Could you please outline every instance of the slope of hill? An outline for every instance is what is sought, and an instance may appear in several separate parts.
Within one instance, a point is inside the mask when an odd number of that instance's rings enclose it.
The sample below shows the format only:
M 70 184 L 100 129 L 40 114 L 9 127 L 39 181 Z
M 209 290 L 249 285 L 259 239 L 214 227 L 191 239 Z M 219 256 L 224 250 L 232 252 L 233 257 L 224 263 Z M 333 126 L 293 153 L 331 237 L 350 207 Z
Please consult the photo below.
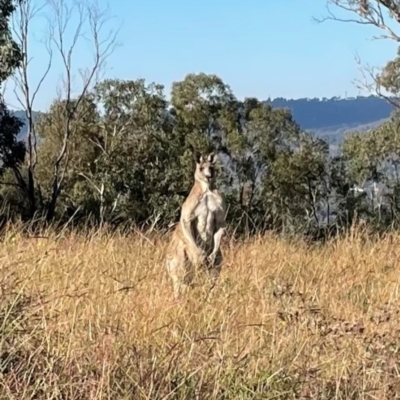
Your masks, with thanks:
M 329 99 L 325 98 L 321 99 L 291 99 L 277 98 L 272 100 L 268 99 L 265 103 L 270 104 L 274 107 L 281 107 L 290 109 L 294 118 L 303 129 L 313 132 L 317 136 L 327 141 L 330 146 L 331 154 L 337 154 L 339 146 L 347 134 L 353 131 L 364 131 L 375 128 L 386 121 L 390 116 L 394 109 L 392 105 L 386 101 L 378 97 L 374 96 L 360 97 L 342 99 L 335 97 Z
M 14 113 L 22 122 L 26 123 L 26 119 L 25 112 L 23 111 L 14 111 Z M 27 133 L 27 127 L 25 124 L 21 129 L 19 134 L 18 137 L 19 140 L 23 140 L 25 137 Z M 38 112 L 34 112 L 33 114 L 34 118 L 39 114 Z
M 303 129 L 316 131 L 321 130 L 335 130 L 343 128 L 356 128 L 357 126 L 370 124 L 388 118 L 393 110 L 393 106 L 386 101 L 378 97 L 372 96 L 367 97 L 361 97 L 341 99 L 336 97 L 329 99 L 325 98 L 321 99 L 290 99 L 278 98 L 265 101 L 275 107 L 280 107 L 292 109 L 293 116 Z

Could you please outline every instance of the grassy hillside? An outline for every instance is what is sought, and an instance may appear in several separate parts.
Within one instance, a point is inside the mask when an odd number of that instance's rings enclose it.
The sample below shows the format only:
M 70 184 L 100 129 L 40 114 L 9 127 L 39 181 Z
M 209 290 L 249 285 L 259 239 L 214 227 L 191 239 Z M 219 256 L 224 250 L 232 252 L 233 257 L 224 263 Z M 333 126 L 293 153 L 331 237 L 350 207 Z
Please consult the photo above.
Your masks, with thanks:
M 398 395 L 399 331 L 398 311 L 400 278 L 398 272 L 400 256 L 400 235 L 372 241 L 357 233 L 322 247 L 311 248 L 300 242 L 290 244 L 274 237 L 261 237 L 240 243 L 224 242 L 223 249 L 226 259 L 220 282 L 211 294 L 208 284 L 198 277 L 197 285 L 184 301 L 174 303 L 169 280 L 161 263 L 167 239 L 161 237 L 146 237 L 140 234 L 129 237 L 97 233 L 56 235 L 47 231 L 40 237 L 24 237 L 16 231 L 9 231 L 0 249 L 3 266 L 0 272 L 1 352 L 0 397 L 20 399 L 162 399 L 286 399 L 290 398 L 341 399 L 367 398 L 372 392 L 375 399 L 393 399 Z

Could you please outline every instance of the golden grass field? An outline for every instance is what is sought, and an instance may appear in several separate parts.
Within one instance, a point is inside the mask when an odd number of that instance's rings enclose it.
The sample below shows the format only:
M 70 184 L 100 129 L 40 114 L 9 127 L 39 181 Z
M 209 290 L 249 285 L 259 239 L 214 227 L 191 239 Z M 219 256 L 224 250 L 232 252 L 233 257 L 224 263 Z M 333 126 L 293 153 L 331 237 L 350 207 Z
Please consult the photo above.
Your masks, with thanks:
M 219 284 L 210 292 L 208 283 L 199 277 L 198 284 L 180 303 L 174 303 L 170 282 L 162 263 L 167 239 L 160 236 L 146 237 L 139 233 L 128 236 L 95 232 L 88 234 L 46 234 L 41 238 L 30 237 L 11 230 L 6 234 L 0 250 L 1 268 L 0 399 L 336 399 L 394 399 L 400 397 L 400 366 L 399 271 L 400 235 L 394 234 L 375 241 L 357 232 L 324 245 L 308 246 L 300 241 L 290 242 L 270 236 L 223 243 L 225 262 Z

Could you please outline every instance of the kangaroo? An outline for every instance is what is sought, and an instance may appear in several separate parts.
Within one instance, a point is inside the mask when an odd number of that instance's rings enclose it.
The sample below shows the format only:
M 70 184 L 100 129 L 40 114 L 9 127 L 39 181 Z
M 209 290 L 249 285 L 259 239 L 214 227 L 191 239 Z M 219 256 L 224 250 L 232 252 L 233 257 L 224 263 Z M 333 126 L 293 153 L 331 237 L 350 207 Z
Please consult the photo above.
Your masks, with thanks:
M 220 249 L 221 240 L 226 228 L 225 215 L 225 203 L 223 198 L 215 187 L 215 165 L 216 158 L 213 152 L 205 158 L 195 151 L 194 158 L 196 165 L 194 176 L 194 184 L 181 209 L 180 220 L 172 234 L 171 240 L 167 248 L 166 261 L 166 268 L 172 281 L 175 299 L 180 296 L 192 282 L 196 268 L 200 266 L 207 267 L 215 281 L 219 276 L 223 259 Z

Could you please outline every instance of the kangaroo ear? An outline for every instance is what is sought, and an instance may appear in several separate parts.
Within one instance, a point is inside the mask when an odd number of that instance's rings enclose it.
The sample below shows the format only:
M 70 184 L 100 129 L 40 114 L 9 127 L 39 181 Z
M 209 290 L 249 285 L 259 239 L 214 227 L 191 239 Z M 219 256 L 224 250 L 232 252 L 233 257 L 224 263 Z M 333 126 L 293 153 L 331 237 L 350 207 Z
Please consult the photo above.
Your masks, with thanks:
M 214 164 L 216 160 L 216 157 L 214 152 L 212 152 L 208 155 L 207 160 L 212 164 Z
M 202 158 L 201 154 L 197 151 L 194 151 L 193 154 L 193 158 L 197 165 L 198 164 L 202 162 Z

